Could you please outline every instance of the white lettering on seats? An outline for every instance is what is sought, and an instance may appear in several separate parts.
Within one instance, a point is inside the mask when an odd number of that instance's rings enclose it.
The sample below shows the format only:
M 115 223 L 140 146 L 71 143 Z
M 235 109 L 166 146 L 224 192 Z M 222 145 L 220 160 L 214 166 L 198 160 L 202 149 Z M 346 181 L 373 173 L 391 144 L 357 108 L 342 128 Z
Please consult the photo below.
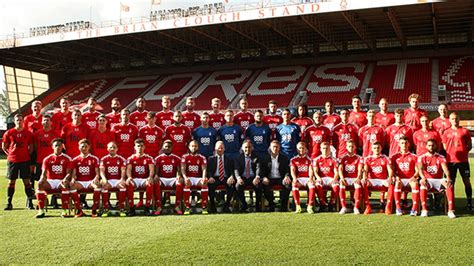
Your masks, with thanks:
M 237 94 L 236 90 L 235 85 L 239 84 L 251 75 L 252 71 L 243 69 L 239 70 L 221 71 L 213 72 L 202 85 L 200 85 L 192 95 L 192 97 L 196 98 L 200 96 L 203 92 L 211 86 L 219 86 L 223 91 L 227 101 L 231 101 Z M 219 79 L 219 76 L 225 76 L 232 75 L 236 75 L 236 77 L 232 79 Z
M 187 93 L 198 80 L 202 77 L 202 73 L 186 73 L 184 74 L 176 74 L 168 76 L 164 78 L 154 86 L 148 90 L 144 97 L 146 99 L 150 101 L 155 100 L 161 100 L 162 97 L 166 95 L 172 100 L 183 96 Z M 159 92 L 162 88 L 167 87 L 166 85 L 173 84 L 172 80 L 181 79 L 185 78 L 191 78 L 185 85 L 180 88 L 177 88 L 172 91 L 177 91 L 173 94 L 166 92 L 168 93 L 159 94 Z
M 347 82 L 347 85 L 343 86 L 321 86 L 316 82 L 310 82 L 307 86 L 307 90 L 313 93 L 336 92 L 345 92 L 353 90 L 359 87 L 361 81 L 356 76 L 343 74 L 329 74 L 325 72 L 330 69 L 346 68 L 350 68 L 354 69 L 354 73 L 362 73 L 365 69 L 365 63 L 354 63 L 347 63 L 327 64 L 319 67 L 315 70 L 313 74 L 318 78 L 323 79 L 331 79 L 331 80 Z
M 257 78 L 249 88 L 247 93 L 253 96 L 260 95 L 277 95 L 289 93 L 297 88 L 298 84 L 297 80 L 306 72 L 306 68 L 302 66 L 287 66 L 289 67 L 270 68 L 262 71 Z M 274 83 L 281 84 L 282 87 L 275 88 L 271 89 L 260 89 L 260 86 L 264 83 Z M 275 76 L 270 75 L 279 72 L 291 72 L 291 75 Z

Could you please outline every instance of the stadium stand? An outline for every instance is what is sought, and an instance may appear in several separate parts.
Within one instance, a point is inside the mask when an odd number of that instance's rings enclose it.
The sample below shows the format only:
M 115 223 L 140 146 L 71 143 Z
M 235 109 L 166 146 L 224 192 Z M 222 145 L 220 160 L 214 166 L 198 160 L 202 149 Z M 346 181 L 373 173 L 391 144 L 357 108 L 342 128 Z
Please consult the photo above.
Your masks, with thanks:
M 471 84 L 474 84 L 474 56 L 470 55 L 471 56 L 455 57 L 449 57 L 441 58 L 439 62 L 439 77 L 440 75 L 439 85 L 446 86 L 446 90 L 450 92 L 452 102 L 470 102 L 474 101 L 474 94 L 472 91 Z

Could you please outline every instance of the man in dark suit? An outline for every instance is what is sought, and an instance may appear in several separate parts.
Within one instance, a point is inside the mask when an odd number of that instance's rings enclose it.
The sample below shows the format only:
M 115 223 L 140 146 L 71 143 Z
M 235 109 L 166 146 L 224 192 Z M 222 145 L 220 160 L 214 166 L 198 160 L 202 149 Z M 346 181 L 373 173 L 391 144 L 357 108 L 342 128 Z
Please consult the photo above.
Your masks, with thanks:
M 281 208 L 280 210 L 284 212 L 288 211 L 288 206 L 289 194 L 291 190 L 291 186 L 292 182 L 290 176 L 290 161 L 284 154 L 280 153 L 280 144 L 276 139 L 270 143 L 270 153 L 264 156 L 261 160 L 262 185 L 265 197 L 269 203 L 269 208 L 272 213 L 275 208 L 273 191 L 272 189 L 276 186 L 281 186 L 280 194 Z
M 224 154 L 225 148 L 223 141 L 218 141 L 215 145 L 215 155 L 209 157 L 207 167 L 208 183 L 210 206 L 209 212 L 216 213 L 215 195 L 215 191 L 218 186 L 225 186 L 226 190 L 226 198 L 225 203 L 223 209 L 224 212 L 229 213 L 230 211 L 229 207 L 231 202 L 234 191 L 234 186 L 236 182 L 235 177 L 234 179 L 233 161 L 231 158 Z
M 245 197 L 244 192 L 245 187 L 251 186 L 256 194 L 256 210 L 257 212 L 261 211 L 261 199 L 262 195 L 261 186 L 262 181 L 260 177 L 261 168 L 258 157 L 253 151 L 253 146 L 250 140 L 246 140 L 242 145 L 242 151 L 239 155 L 234 162 L 234 175 L 237 181 L 236 186 L 237 195 L 241 203 L 241 212 L 246 212 L 248 208 Z

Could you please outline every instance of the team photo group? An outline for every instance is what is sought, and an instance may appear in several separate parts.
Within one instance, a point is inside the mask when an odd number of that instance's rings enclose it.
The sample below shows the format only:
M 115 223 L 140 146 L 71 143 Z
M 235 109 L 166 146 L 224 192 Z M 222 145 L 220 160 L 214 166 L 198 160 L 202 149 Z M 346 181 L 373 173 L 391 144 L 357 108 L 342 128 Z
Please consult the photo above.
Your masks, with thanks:
M 59 99 L 60 108 L 51 114 L 43 114 L 41 101 L 32 102 L 32 113 L 24 117 L 20 113 L 14 116 L 14 126 L 3 135 L 2 148 L 7 155 L 7 202 L 5 210 L 13 210 L 12 202 L 17 178 L 22 179 L 27 197 L 27 209 L 38 209 L 37 218 L 45 217 L 48 204 L 48 194 L 61 200 L 62 216 L 82 217 L 87 206 L 86 196 L 90 193 L 92 200 L 91 217 L 106 217 L 112 214 L 110 210 L 117 209 L 120 216 L 133 216 L 144 210 L 144 215 L 155 216 L 164 214 L 165 203 L 174 198 L 173 213 L 180 214 L 229 212 L 293 211 L 297 213 L 334 211 L 339 213 L 372 214 L 370 199 L 373 192 L 380 192 L 380 209 L 386 214 L 419 216 L 426 217 L 444 200 L 448 218 L 455 218 L 454 185 L 458 172 L 462 178 L 467 201 L 465 207 L 472 211 L 472 194 L 468 156 L 472 146 L 470 132 L 459 124 L 460 116 L 454 112 L 449 112 L 446 104 L 439 104 L 437 118 L 430 121 L 427 112 L 419 107 L 420 97 L 416 93 L 408 97 L 410 108 L 390 111 L 387 99 L 381 99 L 377 110 L 362 111 L 360 96 L 355 96 L 347 101 L 353 105 L 351 109 L 343 109 L 336 113 L 332 101 L 325 102 L 325 112 L 316 112 L 309 118 L 307 105 L 298 105 L 294 116 L 289 109 L 279 109 L 276 101 L 269 101 L 267 111 L 257 110 L 250 113 L 246 98 L 239 100 L 240 110 L 221 110 L 221 101 L 217 98 L 212 99 L 210 111 L 197 113 L 194 109 L 194 98 L 187 97 L 185 111 L 173 110 L 170 97 L 165 96 L 161 99 L 162 111 L 156 112 L 147 111 L 145 98 L 138 98 L 135 102 L 136 111 L 123 109 L 117 97 L 110 102 L 112 111 L 107 114 L 100 113 L 95 99 L 91 97 L 81 110 L 71 108 L 68 98 Z M 199 212 L 193 207 L 191 198 L 200 197 Z M 255 195 L 254 208 L 247 203 L 246 195 Z M 307 198 L 304 211 L 300 202 L 300 190 Z M 37 206 L 32 202 L 36 198 Z

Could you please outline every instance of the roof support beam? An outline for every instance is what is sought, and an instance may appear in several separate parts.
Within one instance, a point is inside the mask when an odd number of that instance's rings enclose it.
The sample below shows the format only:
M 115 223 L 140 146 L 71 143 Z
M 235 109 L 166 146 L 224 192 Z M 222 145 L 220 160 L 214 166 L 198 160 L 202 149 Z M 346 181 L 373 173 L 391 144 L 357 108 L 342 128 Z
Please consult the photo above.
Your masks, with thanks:
M 100 47 L 87 44 L 83 41 L 78 41 L 77 44 L 81 46 L 83 46 L 89 49 L 94 50 L 98 50 L 107 54 L 111 54 L 115 56 L 119 56 L 117 57 L 122 58 L 126 55 L 122 53 L 117 53 L 107 49 L 104 49 Z M 129 56 L 126 57 L 130 58 Z
M 209 31 L 207 31 L 207 32 L 201 29 L 193 28 L 189 28 L 189 30 L 204 36 L 209 39 L 215 42 L 217 42 L 223 45 L 228 47 L 235 51 L 241 51 L 241 49 L 233 44 L 228 42 L 226 39 L 225 41 L 221 38 L 224 37 L 225 39 L 225 35 L 223 36 L 215 37 L 216 35 L 213 36 L 211 32 Z
M 206 48 L 201 45 L 197 44 L 196 42 L 192 42 L 186 34 L 182 34 L 182 36 L 179 36 L 179 37 L 174 34 L 170 34 L 165 32 L 157 32 L 160 34 L 169 38 L 185 44 L 189 46 L 193 47 L 204 52 L 210 52 L 210 50 Z
M 81 52 L 80 49 L 70 49 L 63 47 L 64 45 L 63 46 L 59 45 L 48 44 L 48 46 L 50 46 L 54 48 L 55 49 L 63 51 L 67 53 L 70 53 L 79 55 L 83 57 L 86 57 L 94 59 L 98 61 L 111 61 L 105 57 L 98 56 L 97 54 L 91 52 L 87 53 L 85 52 Z M 70 43 L 69 45 L 68 43 L 68 47 L 71 47 Z
M 159 40 L 149 40 L 146 38 L 142 38 L 132 35 L 124 35 L 127 36 L 129 38 L 140 41 L 147 44 L 151 45 L 158 48 L 166 50 L 175 54 L 177 54 L 184 55 L 185 53 L 174 48 L 169 47 L 171 46 L 169 42 L 167 47 L 167 45 L 160 44 L 164 41 L 163 40 L 157 41 Z
M 50 66 L 43 63 L 40 63 L 28 61 L 24 61 L 20 59 L 16 58 L 13 58 L 2 55 L 2 52 L 0 52 L 0 64 L 9 66 L 8 65 L 19 68 L 23 68 L 27 70 L 29 70 L 31 69 L 26 66 L 31 65 L 33 65 L 41 67 L 42 69 L 45 68 L 49 68 Z M 18 63 L 25 64 L 24 65 L 24 66 L 19 65 Z M 16 62 L 18 62 L 17 63 L 13 63 Z
M 336 51 L 342 52 L 342 47 L 338 44 L 336 43 L 335 38 L 335 30 L 328 24 L 321 21 L 314 16 L 302 16 L 302 19 L 306 24 L 308 26 L 314 31 L 317 33 L 330 44 L 335 47 Z
M 269 46 L 266 44 L 258 40 L 257 35 L 259 35 L 255 32 L 246 31 L 246 30 L 242 28 L 241 23 L 237 24 L 233 23 L 235 24 L 223 24 L 223 26 L 235 32 L 251 41 L 255 43 L 262 48 L 265 48 L 266 50 L 270 50 Z
M 346 11 L 347 12 L 341 12 L 342 15 L 351 26 L 354 30 L 359 36 L 367 45 L 370 50 L 375 51 L 376 45 L 375 46 L 375 41 L 371 37 L 368 28 L 363 22 L 358 19 L 354 12 L 350 12 Z
M 404 35 L 399 23 L 399 21 L 396 13 L 394 9 L 392 8 L 387 8 L 386 13 L 390 21 L 398 39 L 401 45 L 403 50 L 406 50 L 407 46 L 407 41 L 405 35 Z
M 434 35 L 434 40 L 435 48 L 437 49 L 439 45 L 439 37 L 437 27 L 437 22 L 436 17 L 437 19 L 437 13 L 434 2 L 431 5 L 431 9 L 432 23 Z
M 131 50 L 144 54 L 148 56 L 155 57 L 156 55 L 157 54 L 153 54 L 146 51 L 145 49 L 141 50 L 131 46 L 123 44 L 123 43 L 110 40 L 111 39 L 102 38 L 100 38 L 98 39 L 104 42 L 127 49 Z

